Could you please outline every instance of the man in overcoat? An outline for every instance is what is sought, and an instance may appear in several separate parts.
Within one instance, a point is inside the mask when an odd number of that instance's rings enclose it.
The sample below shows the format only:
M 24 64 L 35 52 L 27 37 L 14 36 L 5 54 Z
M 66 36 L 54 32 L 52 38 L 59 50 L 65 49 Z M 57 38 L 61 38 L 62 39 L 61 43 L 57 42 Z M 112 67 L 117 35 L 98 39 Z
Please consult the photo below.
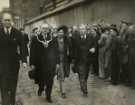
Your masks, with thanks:
M 75 71 L 78 73 L 79 77 L 80 84 L 81 90 L 84 96 L 87 96 L 88 93 L 87 88 L 87 81 L 89 74 L 89 58 L 90 58 L 89 56 L 93 53 L 95 53 L 95 47 L 96 47 L 94 42 L 92 41 L 94 41 L 93 38 L 86 35 L 86 30 L 85 26 L 81 25 L 83 26 L 80 26 L 80 37 L 78 38 L 76 38 L 75 43 L 74 55 L 73 53 L 74 57 L 73 56 L 75 63 Z
M 2 105 L 15 105 L 15 101 L 16 91 L 18 78 L 19 66 L 20 68 L 19 60 L 22 60 L 22 62 L 26 62 L 26 58 L 24 52 L 25 54 L 25 47 L 23 43 L 22 33 L 15 28 L 14 28 L 12 24 L 13 22 L 11 13 L 3 13 L 2 21 L 3 25 L 1 29 L 0 30 L 0 86 L 2 102 Z M 26 63 L 23 63 L 23 66 L 26 67 Z
M 134 77 L 135 73 L 135 25 L 131 25 L 128 29 L 128 33 L 127 31 L 128 36 L 127 40 L 128 46 L 128 54 L 129 58 L 128 65 L 129 71 L 129 75 L 131 82 L 132 89 L 133 87 L 135 90 L 135 75 Z
M 39 87 L 38 90 L 38 96 L 41 96 L 43 91 L 45 91 L 46 95 L 46 98 L 48 102 L 52 102 L 51 97 L 51 93 L 53 81 L 54 74 L 56 74 L 50 69 L 54 66 L 50 65 L 48 65 L 54 61 L 49 58 L 50 57 L 49 54 L 51 54 L 51 52 L 48 47 L 49 47 L 49 41 L 51 41 L 51 36 L 49 32 L 49 28 L 50 28 L 48 24 L 43 24 L 41 27 L 41 31 L 40 33 L 35 35 L 32 39 L 30 49 L 30 65 L 32 69 L 33 69 L 35 73 L 34 74 L 34 78 L 36 85 L 37 83 Z M 53 57 L 53 55 L 51 56 L 52 57 Z

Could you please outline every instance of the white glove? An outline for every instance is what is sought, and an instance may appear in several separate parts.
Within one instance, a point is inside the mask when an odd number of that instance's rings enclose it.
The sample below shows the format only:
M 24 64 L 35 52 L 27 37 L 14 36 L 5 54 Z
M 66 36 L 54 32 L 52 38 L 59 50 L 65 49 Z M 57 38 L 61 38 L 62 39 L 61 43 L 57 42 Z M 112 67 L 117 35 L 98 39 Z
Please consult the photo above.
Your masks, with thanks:
M 23 67 L 26 68 L 27 67 L 27 63 L 23 63 Z
M 92 48 L 88 50 L 92 53 L 95 53 L 95 48 Z

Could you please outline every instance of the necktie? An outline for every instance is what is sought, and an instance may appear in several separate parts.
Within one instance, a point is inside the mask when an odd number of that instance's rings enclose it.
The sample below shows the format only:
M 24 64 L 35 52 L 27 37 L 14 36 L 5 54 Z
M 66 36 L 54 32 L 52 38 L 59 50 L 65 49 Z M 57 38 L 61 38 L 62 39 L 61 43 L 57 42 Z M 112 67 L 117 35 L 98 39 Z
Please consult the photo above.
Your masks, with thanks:
M 7 30 L 7 35 L 9 38 L 10 35 L 9 28 L 7 28 L 6 32 Z

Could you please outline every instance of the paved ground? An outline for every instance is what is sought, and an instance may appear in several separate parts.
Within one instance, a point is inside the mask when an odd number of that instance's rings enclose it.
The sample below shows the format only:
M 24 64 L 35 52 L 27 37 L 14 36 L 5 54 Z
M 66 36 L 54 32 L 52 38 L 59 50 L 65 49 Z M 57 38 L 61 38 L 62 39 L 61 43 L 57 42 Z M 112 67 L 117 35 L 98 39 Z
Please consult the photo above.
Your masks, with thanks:
M 88 81 L 88 88 L 89 94 L 88 98 L 86 98 L 82 97 L 82 93 L 81 95 L 78 79 L 78 78 L 76 74 L 71 73 L 70 77 L 67 81 L 66 79 L 66 84 L 67 98 L 65 99 L 60 98 L 59 87 L 57 80 L 55 79 L 52 95 L 53 102 L 52 104 L 48 104 L 45 99 L 45 98 L 44 94 L 42 97 L 38 97 L 36 92 L 37 88 L 37 87 L 34 83 L 34 81 L 30 80 L 29 79 L 27 74 L 29 70 L 29 68 L 23 69 L 23 68 L 20 70 L 18 87 L 17 94 L 17 100 L 21 101 L 23 104 L 24 105 L 135 105 L 135 99 L 134 101 L 135 95 L 135 90 L 130 89 L 129 87 L 121 86 L 122 85 L 117 86 L 113 86 L 108 83 L 103 81 L 104 80 L 99 80 L 99 79 L 91 75 Z

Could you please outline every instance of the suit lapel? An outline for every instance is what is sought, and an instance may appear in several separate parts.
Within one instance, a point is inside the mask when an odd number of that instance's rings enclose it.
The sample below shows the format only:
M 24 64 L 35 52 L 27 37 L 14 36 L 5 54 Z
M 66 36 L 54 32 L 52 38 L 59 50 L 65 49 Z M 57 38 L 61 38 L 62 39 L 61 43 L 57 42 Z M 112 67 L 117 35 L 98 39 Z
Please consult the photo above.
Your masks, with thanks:
M 1 32 L 1 36 L 4 38 L 8 38 L 4 29 L 4 27 L 2 27 Z

